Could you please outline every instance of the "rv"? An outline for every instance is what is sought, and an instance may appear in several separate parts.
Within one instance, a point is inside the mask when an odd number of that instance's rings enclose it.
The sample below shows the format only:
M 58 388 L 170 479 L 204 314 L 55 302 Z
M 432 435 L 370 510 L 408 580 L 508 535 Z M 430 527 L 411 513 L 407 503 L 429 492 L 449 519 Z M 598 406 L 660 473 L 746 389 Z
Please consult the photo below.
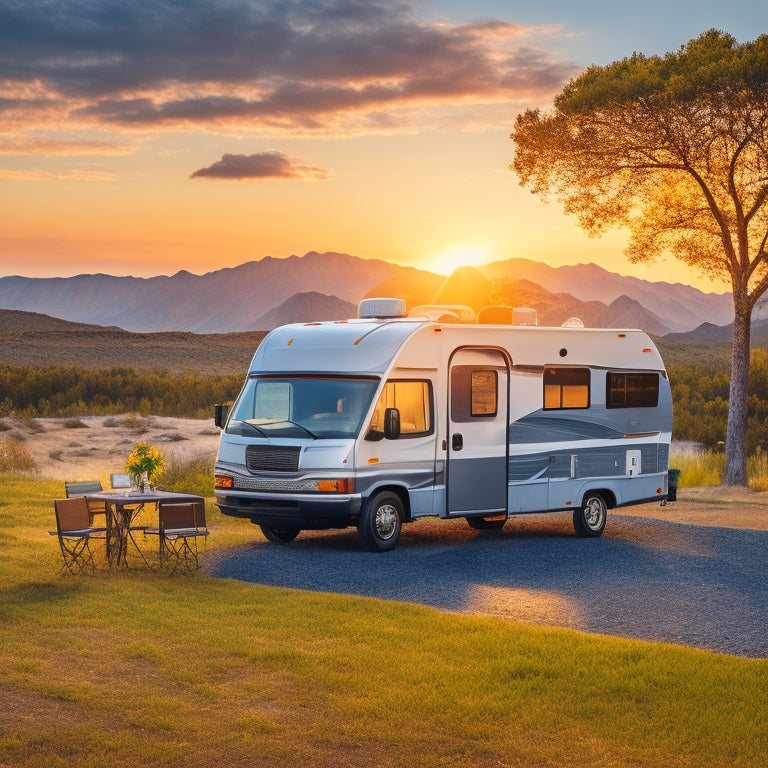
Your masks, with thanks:
M 666 500 L 672 413 L 670 386 L 661 357 L 648 335 L 640 330 L 589 329 L 573 317 L 564 327 L 539 327 L 531 310 L 489 307 L 477 314 L 464 307 L 419 307 L 415 317 L 399 299 L 370 299 L 362 301 L 358 317 L 347 321 L 292 324 L 272 330 L 258 346 L 240 394 L 232 406 L 216 406 L 215 421 L 222 431 L 215 469 L 215 500 L 223 514 L 251 519 L 271 542 L 291 542 L 301 531 L 356 526 L 367 550 L 388 551 L 396 545 L 403 524 L 424 517 L 463 518 L 475 529 L 500 529 L 509 517 L 531 513 L 572 511 L 574 529 L 580 537 L 600 537 L 610 508 Z

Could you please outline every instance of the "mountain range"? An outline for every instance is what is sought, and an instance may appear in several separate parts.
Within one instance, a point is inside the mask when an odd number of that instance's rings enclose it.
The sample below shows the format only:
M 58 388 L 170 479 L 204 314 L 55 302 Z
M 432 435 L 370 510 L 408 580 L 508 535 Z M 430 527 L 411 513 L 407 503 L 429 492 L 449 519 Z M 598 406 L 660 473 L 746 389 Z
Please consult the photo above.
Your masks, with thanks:
M 370 296 L 397 296 L 405 299 L 409 307 L 433 303 L 470 305 L 477 311 L 486 304 L 502 304 L 536 308 L 540 324 L 557 325 L 574 315 L 590 326 L 615 327 L 640 327 L 656 335 L 689 332 L 705 323 L 724 327 L 733 320 L 731 294 L 706 293 L 679 283 L 653 282 L 618 275 L 593 264 L 557 267 L 522 259 L 499 261 L 476 268 L 462 267 L 449 277 L 380 260 L 368 260 L 345 254 L 310 252 L 301 257 L 275 258 L 271 257 L 198 275 L 183 270 L 171 276 L 142 278 L 93 274 L 62 278 L 36 278 L 13 276 L 0 278 L 0 308 L 40 313 L 75 322 L 116 327 L 133 332 L 186 331 L 197 333 L 226 333 L 269 329 L 288 322 L 343 319 L 355 316 L 360 299 Z

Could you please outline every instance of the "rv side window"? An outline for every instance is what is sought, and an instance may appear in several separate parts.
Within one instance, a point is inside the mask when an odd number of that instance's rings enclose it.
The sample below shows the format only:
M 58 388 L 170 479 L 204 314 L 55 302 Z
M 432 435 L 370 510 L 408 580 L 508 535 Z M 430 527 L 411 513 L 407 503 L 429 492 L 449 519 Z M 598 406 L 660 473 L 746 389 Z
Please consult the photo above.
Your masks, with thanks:
M 386 408 L 398 408 L 400 415 L 401 437 L 406 437 L 427 434 L 432 431 L 432 406 L 431 385 L 429 381 L 393 380 L 387 382 L 376 407 L 371 423 L 371 430 L 378 432 L 384 432 L 384 417 Z
M 499 412 L 499 370 L 495 368 L 483 368 L 472 365 L 454 365 L 451 369 L 451 420 L 456 421 L 473 421 L 474 419 L 493 418 Z
M 606 406 L 610 408 L 652 407 L 658 406 L 659 390 L 659 374 L 646 372 L 641 373 L 613 372 L 608 372 L 607 377 Z
M 471 416 L 495 416 L 497 412 L 498 392 L 498 375 L 496 370 L 487 369 L 485 370 L 472 370 L 470 384 L 471 396 Z
M 565 409 L 588 408 L 590 403 L 590 370 L 586 368 L 556 368 L 546 367 L 543 378 L 544 386 L 544 409 Z

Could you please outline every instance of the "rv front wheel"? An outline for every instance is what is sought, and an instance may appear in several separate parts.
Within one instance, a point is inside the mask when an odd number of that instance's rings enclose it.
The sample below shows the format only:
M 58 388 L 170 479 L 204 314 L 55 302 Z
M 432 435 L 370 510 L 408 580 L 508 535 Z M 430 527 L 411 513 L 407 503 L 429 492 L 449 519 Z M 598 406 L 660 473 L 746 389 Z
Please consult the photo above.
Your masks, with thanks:
M 359 516 L 358 525 L 358 530 L 364 545 L 370 551 L 384 552 L 393 549 L 397 542 L 400 534 L 403 515 L 403 509 L 401 500 L 396 494 L 384 491 L 371 498 L 365 505 Z
M 288 543 L 294 540 L 300 531 L 299 528 L 290 527 L 280 528 L 270 525 L 260 525 L 260 529 L 267 540 L 274 543 Z
M 582 507 L 575 509 L 573 515 L 573 523 L 576 534 L 580 537 L 591 537 L 596 538 L 602 535 L 607 519 L 607 506 L 602 496 L 597 493 L 587 493 L 584 498 Z

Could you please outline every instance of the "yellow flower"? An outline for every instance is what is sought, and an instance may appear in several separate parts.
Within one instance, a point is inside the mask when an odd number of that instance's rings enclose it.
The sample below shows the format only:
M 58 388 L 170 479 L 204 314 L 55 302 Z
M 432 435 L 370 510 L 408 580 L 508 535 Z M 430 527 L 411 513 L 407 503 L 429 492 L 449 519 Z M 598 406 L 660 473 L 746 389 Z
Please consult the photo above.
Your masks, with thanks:
M 126 464 L 127 471 L 132 474 L 139 474 L 146 472 L 149 479 L 159 476 L 162 472 L 162 467 L 164 459 L 163 455 L 156 447 L 143 443 L 137 443 L 133 451 L 128 457 Z

